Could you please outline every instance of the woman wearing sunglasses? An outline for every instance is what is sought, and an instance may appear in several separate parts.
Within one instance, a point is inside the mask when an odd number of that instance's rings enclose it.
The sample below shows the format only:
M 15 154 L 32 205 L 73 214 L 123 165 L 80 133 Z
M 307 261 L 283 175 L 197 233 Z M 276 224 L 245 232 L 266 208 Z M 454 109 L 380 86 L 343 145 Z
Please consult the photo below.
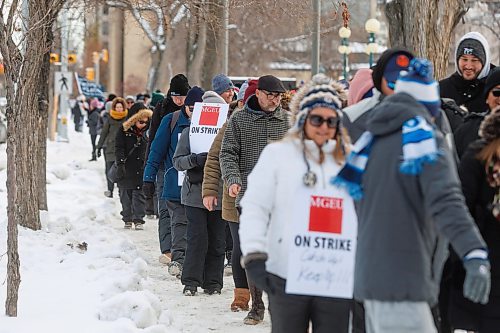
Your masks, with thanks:
M 353 278 L 355 243 L 357 224 L 353 201 L 345 192 L 332 186 L 329 181 L 341 169 L 349 149 L 349 139 L 340 122 L 342 102 L 348 97 L 342 87 L 322 74 L 318 74 L 297 92 L 290 103 L 292 127 L 284 140 L 266 146 L 257 164 L 248 178 L 248 188 L 241 202 L 242 208 L 241 223 L 239 232 L 244 264 L 249 278 L 268 293 L 269 299 L 273 333 L 306 333 L 311 325 L 313 333 L 332 332 L 348 332 Z M 343 276 L 338 275 L 340 261 L 348 271 L 342 272 Z M 327 213 L 326 218 L 317 216 L 316 212 Z M 350 232 L 352 237 L 348 242 L 346 232 Z M 338 236 L 346 238 L 341 243 Z M 341 293 L 334 289 L 343 289 Z
M 130 230 L 134 224 L 136 230 L 143 230 L 145 211 L 145 198 L 142 191 L 144 166 L 146 157 L 146 152 L 148 141 L 146 134 L 149 122 L 154 112 L 144 107 L 139 110 L 123 123 L 122 130 L 118 131 L 115 143 L 115 148 L 118 184 L 120 200 L 122 205 L 122 219 L 125 223 L 124 228 Z

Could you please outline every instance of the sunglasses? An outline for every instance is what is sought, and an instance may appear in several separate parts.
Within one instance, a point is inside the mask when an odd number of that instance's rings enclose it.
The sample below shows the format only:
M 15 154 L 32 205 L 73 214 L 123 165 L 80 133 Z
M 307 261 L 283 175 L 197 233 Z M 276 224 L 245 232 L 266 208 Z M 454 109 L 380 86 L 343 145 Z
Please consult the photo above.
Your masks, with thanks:
M 321 127 L 326 121 L 327 127 L 332 129 L 337 127 L 339 123 L 339 118 L 337 117 L 332 117 L 324 118 L 318 115 L 310 115 L 308 118 L 311 125 L 315 127 Z
M 138 123 L 142 125 L 148 124 L 148 121 L 139 120 Z
M 492 90 L 492 92 L 493 96 L 498 97 L 500 97 L 500 89 L 496 89 Z

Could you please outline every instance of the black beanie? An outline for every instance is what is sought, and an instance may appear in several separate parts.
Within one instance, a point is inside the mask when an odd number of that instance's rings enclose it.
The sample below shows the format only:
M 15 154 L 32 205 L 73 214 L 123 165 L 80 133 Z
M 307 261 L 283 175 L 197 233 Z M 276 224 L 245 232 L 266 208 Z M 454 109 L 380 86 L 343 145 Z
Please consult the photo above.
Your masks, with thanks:
M 406 55 L 411 59 L 415 58 L 413 54 L 407 50 L 402 48 L 390 48 L 383 52 L 378 60 L 376 65 L 372 67 L 373 72 L 372 73 L 373 82 L 376 89 L 381 92 L 381 88 L 382 80 L 384 74 L 385 68 L 389 60 L 396 54 L 400 53 Z
M 188 79 L 182 74 L 177 74 L 171 79 L 170 84 L 170 95 L 173 96 L 186 96 L 190 88 L 188 81 Z
M 147 109 L 147 107 L 141 102 L 137 102 L 133 104 L 132 107 L 128 110 L 127 119 L 131 118 L 133 116 L 142 109 Z
M 486 53 L 483 44 L 479 40 L 468 38 L 461 41 L 457 48 L 456 61 L 457 65 L 460 57 L 464 55 L 471 55 L 477 57 L 481 62 L 484 67 L 486 60 Z
M 485 98 L 487 98 L 491 90 L 498 85 L 500 85 L 500 67 L 495 67 L 495 68 L 491 70 L 486 80 L 484 94 L 485 92 Z

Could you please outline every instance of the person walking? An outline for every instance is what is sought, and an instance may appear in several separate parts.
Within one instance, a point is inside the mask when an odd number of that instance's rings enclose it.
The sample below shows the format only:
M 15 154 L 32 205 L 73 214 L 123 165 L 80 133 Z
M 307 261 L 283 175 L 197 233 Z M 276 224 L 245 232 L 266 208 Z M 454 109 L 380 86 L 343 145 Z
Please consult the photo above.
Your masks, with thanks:
M 143 108 L 139 110 L 125 121 L 116 136 L 115 149 L 115 159 L 117 166 L 117 175 L 120 200 L 122 207 L 121 214 L 125 229 L 131 229 L 134 225 L 136 230 L 143 230 L 145 211 L 145 198 L 142 191 L 144 166 L 146 157 L 146 152 L 148 141 L 146 131 L 153 112 L 143 106 Z
M 338 186 L 345 186 L 353 198 L 359 201 L 357 208 L 359 224 L 355 267 L 354 298 L 364 303 L 367 333 L 416 332 L 437 332 L 438 319 L 436 313 L 441 274 L 447 255 L 448 240 L 461 258 L 467 275 L 463 288 L 464 296 L 476 303 L 487 303 L 490 285 L 490 267 L 486 246 L 465 207 L 454 160 L 441 132 L 436 130 L 432 122 L 441 116 L 439 93 L 437 82 L 433 80 L 432 63 L 423 59 L 412 59 L 407 75 L 400 75 L 395 86 L 395 94 L 387 97 L 374 109 L 366 125 L 367 131 L 359 138 L 347 163 L 332 182 Z
M 101 157 L 103 148 L 104 149 L 105 167 L 105 173 L 107 180 L 107 189 L 104 193 L 105 197 L 111 198 L 113 197 L 114 183 L 108 179 L 107 175 L 115 160 L 115 146 L 117 134 L 120 130 L 128 114 L 128 110 L 126 108 L 126 101 L 120 97 L 116 97 L 111 103 L 111 109 L 101 132 L 97 146 L 97 157 Z
M 293 127 L 284 139 L 266 146 L 248 178 L 248 186 L 241 203 L 242 210 L 240 230 L 241 247 L 244 256 L 242 260 L 249 277 L 258 287 L 263 289 L 268 293 L 273 333 L 300 333 L 307 332 L 320 333 L 325 332 L 347 333 L 349 328 L 349 317 L 352 300 L 352 291 L 349 299 L 319 296 L 311 290 L 306 290 L 300 295 L 288 292 L 285 287 L 289 285 L 290 264 L 300 265 L 299 259 L 290 254 L 290 248 L 295 239 L 290 231 L 296 228 L 295 224 L 299 224 L 303 229 L 308 229 L 312 219 L 309 215 L 311 198 L 326 193 L 343 193 L 343 215 L 341 223 L 343 229 L 356 228 L 357 224 L 353 201 L 345 191 L 338 191 L 329 182 L 330 178 L 336 176 L 345 160 L 345 155 L 349 150 L 349 139 L 340 122 L 342 104 L 348 97 L 342 86 L 333 82 L 322 74 L 317 74 L 298 91 L 291 101 L 291 107 Z M 303 214 L 298 215 L 293 208 L 300 205 L 300 201 L 306 202 L 299 210 L 304 210 Z M 315 250 L 309 250 L 308 255 L 313 256 Z M 335 264 L 323 263 L 335 269 Z M 329 233 L 332 237 L 336 234 Z M 352 269 L 354 264 L 352 257 Z
M 227 123 L 227 128 L 224 134 L 220 154 L 220 161 L 223 180 L 227 184 L 229 195 L 236 198 L 235 204 L 241 213 L 240 201 L 244 194 L 247 187 L 247 178 L 255 165 L 262 151 L 270 142 L 282 139 L 289 128 L 288 114 L 280 108 L 281 96 L 286 90 L 281 81 L 272 75 L 266 75 L 259 78 L 256 93 L 249 98 L 243 110 L 234 113 Z M 262 300 L 262 290 L 256 287 L 250 279 L 249 286 L 252 299 L 252 308 L 244 320 L 245 324 L 254 325 L 259 323 L 264 319 L 265 306 Z
M 91 140 L 92 146 L 92 155 L 90 161 L 97 161 L 96 148 L 97 148 L 96 143 L 97 138 L 98 134 L 98 126 L 100 119 L 100 115 L 99 102 L 97 98 L 93 98 L 90 103 L 89 107 L 88 112 L 87 126 L 89 127 L 89 132 Z

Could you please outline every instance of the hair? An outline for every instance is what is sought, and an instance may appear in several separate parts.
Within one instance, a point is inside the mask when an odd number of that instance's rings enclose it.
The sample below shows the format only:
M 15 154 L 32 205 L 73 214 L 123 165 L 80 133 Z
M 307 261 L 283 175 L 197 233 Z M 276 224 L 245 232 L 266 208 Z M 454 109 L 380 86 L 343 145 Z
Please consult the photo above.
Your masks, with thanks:
M 500 137 L 499 137 L 487 143 L 480 151 L 477 155 L 476 155 L 479 160 L 485 163 L 485 164 L 486 172 L 488 167 L 492 161 L 495 161 L 500 159 Z

